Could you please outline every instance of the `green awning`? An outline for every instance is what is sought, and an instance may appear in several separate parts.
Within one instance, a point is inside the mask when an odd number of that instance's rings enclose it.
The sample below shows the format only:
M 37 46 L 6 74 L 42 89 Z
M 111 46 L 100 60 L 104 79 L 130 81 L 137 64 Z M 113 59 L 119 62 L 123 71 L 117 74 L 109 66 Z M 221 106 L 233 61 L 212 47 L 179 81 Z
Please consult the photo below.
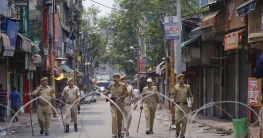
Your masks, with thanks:
M 69 73 L 71 73 L 75 71 L 71 69 L 66 65 L 61 65 L 61 68 L 65 71 Z
M 197 36 L 193 38 L 182 43 L 181 46 L 182 47 L 186 46 L 192 43 L 198 39 L 201 35 Z

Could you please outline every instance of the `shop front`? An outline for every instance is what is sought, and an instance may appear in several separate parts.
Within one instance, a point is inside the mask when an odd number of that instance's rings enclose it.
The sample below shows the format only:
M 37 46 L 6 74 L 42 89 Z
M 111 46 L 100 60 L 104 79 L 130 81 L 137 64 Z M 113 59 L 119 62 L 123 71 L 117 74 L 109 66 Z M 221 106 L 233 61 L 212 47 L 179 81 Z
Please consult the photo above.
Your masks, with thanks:
M 202 101 L 202 97 L 200 91 L 200 71 L 199 73 L 200 66 L 191 66 L 193 67 L 188 67 L 185 72 L 182 73 L 185 74 L 186 83 L 190 85 L 192 93 L 194 97 L 194 103 L 192 109 L 192 110 L 196 110 L 200 108 L 201 106 L 200 101 Z
M 244 47 L 245 42 L 241 42 L 243 41 L 243 35 L 247 33 L 245 29 L 241 29 L 241 30 L 234 32 L 228 34 L 224 36 L 224 47 L 226 58 L 227 56 L 225 63 L 226 91 L 226 100 L 229 101 L 237 101 L 244 102 L 245 104 L 246 98 L 246 93 L 247 87 L 247 83 L 242 86 L 239 84 L 244 83 L 247 81 L 246 77 L 248 77 L 246 71 L 248 67 L 246 62 L 245 61 L 247 60 L 240 60 L 248 57 L 245 56 L 248 56 Z M 234 118 L 236 118 L 241 115 L 241 116 L 245 116 L 247 112 L 244 112 L 238 109 L 242 109 L 242 105 L 230 103 L 226 103 L 226 110 L 229 115 L 224 116 L 229 119 Z M 239 68 L 242 67 L 244 68 Z
M 249 56 L 249 71 L 248 73 L 249 77 L 254 77 L 253 72 L 253 71 L 257 64 L 258 58 L 262 55 L 263 49 L 263 31 L 262 33 L 263 25 L 263 16 L 262 18 L 263 1 L 259 0 L 253 0 L 255 1 L 250 1 L 245 5 L 244 5 L 238 9 L 237 10 L 237 11 L 241 16 L 245 14 L 246 15 L 247 13 L 248 17 L 248 40 L 249 46 L 248 50 Z M 251 122 L 257 121 L 257 118 L 255 114 L 254 113 L 250 119 L 249 117 L 249 121 L 251 118 Z M 254 106 L 253 109 L 258 112 L 258 106 Z M 243 10 L 246 9 L 245 11 Z

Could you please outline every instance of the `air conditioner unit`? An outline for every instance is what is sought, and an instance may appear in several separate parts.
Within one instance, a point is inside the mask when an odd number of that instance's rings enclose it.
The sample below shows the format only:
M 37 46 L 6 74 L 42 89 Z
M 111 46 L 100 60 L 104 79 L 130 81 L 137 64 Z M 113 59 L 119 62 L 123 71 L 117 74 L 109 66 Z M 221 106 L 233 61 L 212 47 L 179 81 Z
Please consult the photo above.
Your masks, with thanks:
M 15 6 L 18 7 L 26 7 L 27 5 L 27 0 L 15 0 Z

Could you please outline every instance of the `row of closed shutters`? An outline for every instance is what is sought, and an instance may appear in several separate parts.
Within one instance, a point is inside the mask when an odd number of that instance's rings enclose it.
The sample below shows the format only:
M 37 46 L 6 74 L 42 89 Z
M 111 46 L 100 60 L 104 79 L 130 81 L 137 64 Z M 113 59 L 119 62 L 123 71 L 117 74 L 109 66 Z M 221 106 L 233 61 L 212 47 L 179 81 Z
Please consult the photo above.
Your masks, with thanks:
M 226 92 L 225 96 L 221 97 L 220 92 L 220 84 L 221 86 L 220 77 L 220 70 L 216 68 L 212 69 L 207 67 L 205 72 L 206 74 L 206 103 L 215 102 L 220 102 L 222 98 L 225 101 L 232 101 L 234 102 L 230 102 L 222 103 L 226 105 L 226 110 L 227 114 L 226 114 L 225 118 L 229 119 L 236 118 L 235 102 L 236 82 L 236 74 L 237 72 L 235 68 L 236 62 L 235 63 L 236 59 L 235 53 L 236 54 L 234 50 L 233 50 L 226 56 L 228 56 L 226 60 L 224 71 L 226 72 L 226 88 Z M 239 101 L 242 103 L 247 104 L 247 97 L 248 83 L 247 85 L 249 74 L 248 54 L 248 50 L 242 49 L 240 49 L 239 52 L 239 86 L 238 84 L 239 90 Z M 221 112 L 222 108 L 221 110 L 218 103 L 217 106 L 218 107 L 214 106 L 214 111 L 212 115 L 212 107 L 207 108 L 207 116 L 211 116 L 213 115 L 217 117 L 220 117 Z M 246 118 L 247 116 L 247 108 L 240 104 L 239 105 L 239 112 L 240 118 Z M 259 58 L 259 55 L 263 52 L 258 50 L 254 52 L 256 53 Z M 214 95 L 212 95 L 213 90 L 214 91 Z M 211 80 L 214 79 L 214 81 Z M 214 84 L 211 83 L 214 82 Z

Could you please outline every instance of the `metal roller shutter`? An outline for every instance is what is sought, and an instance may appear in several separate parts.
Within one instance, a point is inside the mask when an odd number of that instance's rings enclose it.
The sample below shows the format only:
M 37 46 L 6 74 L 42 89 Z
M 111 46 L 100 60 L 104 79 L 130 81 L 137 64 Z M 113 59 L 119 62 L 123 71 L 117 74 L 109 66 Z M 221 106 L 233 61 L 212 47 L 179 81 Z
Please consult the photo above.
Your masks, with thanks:
M 213 101 L 211 101 L 212 95 L 212 70 L 211 68 L 207 68 L 206 71 L 206 103 L 209 103 Z M 207 116 L 211 116 L 210 117 L 212 116 L 211 111 L 212 111 L 212 107 L 208 107 L 206 111 L 207 111 Z
M 242 103 L 247 104 L 247 99 L 248 83 L 249 72 L 248 55 L 248 50 L 242 49 L 240 49 L 239 52 L 239 101 Z M 239 109 L 240 118 L 247 118 L 247 110 L 245 106 L 241 105 L 239 105 Z
M 235 68 L 236 63 L 235 62 L 235 51 L 232 50 L 230 54 L 228 56 L 226 60 L 226 100 L 229 101 L 235 101 L 235 87 L 236 81 L 235 77 L 236 73 Z M 235 104 L 233 103 L 226 103 L 226 112 L 234 118 L 236 118 L 235 113 Z M 228 119 L 233 119 L 230 116 L 226 115 L 227 120 Z
M 220 80 L 220 71 L 219 69 L 215 69 L 214 76 L 215 76 L 214 81 L 214 102 L 218 102 L 221 101 L 220 90 L 220 83 L 221 85 Z M 216 104 L 217 107 L 214 107 L 214 111 L 215 117 L 220 117 L 221 109 L 220 110 L 220 104 Z M 217 108 L 218 106 L 219 108 Z

